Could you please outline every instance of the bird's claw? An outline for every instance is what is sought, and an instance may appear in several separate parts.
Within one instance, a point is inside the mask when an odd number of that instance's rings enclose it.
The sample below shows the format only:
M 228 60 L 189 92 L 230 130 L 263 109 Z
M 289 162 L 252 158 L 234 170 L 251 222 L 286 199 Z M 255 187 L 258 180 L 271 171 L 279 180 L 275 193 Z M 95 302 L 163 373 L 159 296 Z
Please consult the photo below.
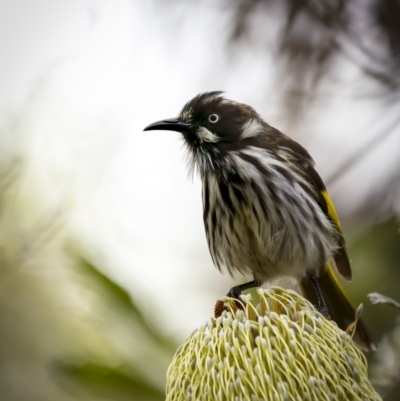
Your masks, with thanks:
M 318 313 L 319 311 L 327 320 L 331 320 L 330 314 L 328 309 L 326 305 L 320 305 L 322 306 L 317 306 Z
M 227 294 L 227 297 L 233 298 L 239 300 L 241 300 L 240 295 L 241 297 L 241 291 L 235 287 L 232 287 Z

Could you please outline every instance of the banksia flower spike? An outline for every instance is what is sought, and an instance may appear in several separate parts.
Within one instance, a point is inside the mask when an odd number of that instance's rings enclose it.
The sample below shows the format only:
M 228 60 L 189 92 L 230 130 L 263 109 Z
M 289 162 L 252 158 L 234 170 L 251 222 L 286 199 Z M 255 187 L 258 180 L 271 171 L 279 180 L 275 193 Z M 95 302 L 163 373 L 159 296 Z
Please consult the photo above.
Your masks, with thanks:
M 310 303 L 295 292 L 274 287 L 268 290 L 259 289 L 260 303 L 254 308 L 250 295 L 242 296 L 242 302 L 226 297 L 217 303 L 214 317 L 190 335 L 176 353 L 167 373 L 166 401 L 229 401 L 292 400 L 299 401 L 310 400 L 314 401 L 349 400 L 382 400 L 368 381 L 366 359 L 362 353 L 353 343 L 351 336 L 338 328 L 336 324 L 323 317 Z

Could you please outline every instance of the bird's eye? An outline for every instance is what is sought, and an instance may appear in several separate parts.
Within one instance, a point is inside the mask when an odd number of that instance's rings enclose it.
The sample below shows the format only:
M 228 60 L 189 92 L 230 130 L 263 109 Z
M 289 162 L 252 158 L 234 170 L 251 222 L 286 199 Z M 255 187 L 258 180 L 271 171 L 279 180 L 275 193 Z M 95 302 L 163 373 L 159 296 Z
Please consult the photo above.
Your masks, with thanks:
M 208 118 L 209 122 L 214 124 L 219 121 L 219 116 L 216 114 L 211 114 Z

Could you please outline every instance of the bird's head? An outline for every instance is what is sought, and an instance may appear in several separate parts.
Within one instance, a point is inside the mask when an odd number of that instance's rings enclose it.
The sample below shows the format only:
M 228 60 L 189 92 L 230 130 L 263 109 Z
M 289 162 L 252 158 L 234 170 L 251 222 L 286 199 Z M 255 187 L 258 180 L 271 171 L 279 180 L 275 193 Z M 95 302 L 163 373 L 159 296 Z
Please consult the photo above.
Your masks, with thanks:
M 185 105 L 177 118 L 162 120 L 149 125 L 143 130 L 167 130 L 181 132 L 195 164 L 200 165 L 204 163 L 214 164 L 208 167 L 215 167 L 223 163 L 225 157 L 230 150 L 239 149 L 242 141 L 258 136 L 263 130 L 265 123 L 254 109 L 244 104 L 225 99 L 220 91 L 215 91 L 197 95 Z

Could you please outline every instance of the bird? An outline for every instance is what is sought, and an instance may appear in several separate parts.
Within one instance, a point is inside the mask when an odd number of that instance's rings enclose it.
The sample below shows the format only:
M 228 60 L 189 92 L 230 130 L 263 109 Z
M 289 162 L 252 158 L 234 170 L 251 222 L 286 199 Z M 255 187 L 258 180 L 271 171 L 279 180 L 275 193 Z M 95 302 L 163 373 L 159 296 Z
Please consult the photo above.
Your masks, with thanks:
M 239 299 L 242 291 L 260 286 L 279 277 L 290 277 L 295 279 L 303 295 L 315 305 L 318 311 L 328 318 L 334 320 L 341 329 L 345 330 L 355 321 L 355 311 L 336 277 L 335 270 L 346 280 L 352 280 L 352 272 L 342 228 L 333 203 L 309 153 L 304 147 L 266 122 L 251 106 L 227 99 L 222 91 L 213 91 L 199 94 L 185 104 L 177 118 L 164 119 L 146 126 L 143 131 L 160 130 L 181 132 L 187 150 L 189 171 L 198 173 L 202 182 L 203 219 L 209 250 L 214 264 L 219 271 L 226 271 L 233 276 L 236 272 L 253 277 L 251 281 L 232 287 L 226 295 Z M 375 350 L 377 345 L 372 332 L 361 318 L 357 323 L 353 339 L 364 350 Z

